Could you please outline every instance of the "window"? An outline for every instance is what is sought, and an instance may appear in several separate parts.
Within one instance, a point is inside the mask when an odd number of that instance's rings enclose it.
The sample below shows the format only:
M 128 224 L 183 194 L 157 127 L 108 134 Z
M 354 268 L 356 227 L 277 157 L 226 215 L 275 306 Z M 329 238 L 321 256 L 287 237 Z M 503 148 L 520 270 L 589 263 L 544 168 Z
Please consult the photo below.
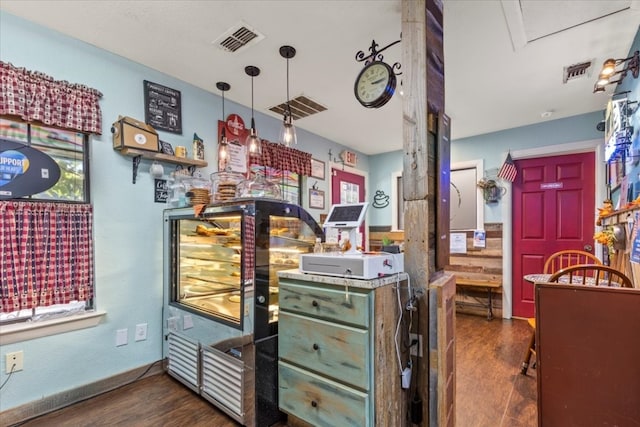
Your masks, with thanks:
M 392 223 L 392 230 L 404 230 L 404 201 L 402 179 L 402 172 L 394 172 L 392 175 L 392 197 L 391 197 L 393 205 L 392 210 L 393 214 Z
M 482 195 L 482 191 L 476 186 L 482 176 L 483 166 L 483 160 L 476 161 L 462 162 L 451 165 L 450 206 L 450 230 L 472 230 L 484 228 L 484 207 Z
M 0 122 L 0 152 L 17 152 L 4 158 L 21 155 L 20 145 L 24 145 L 47 155 L 60 168 L 60 176 L 54 185 L 38 193 L 6 200 L 0 200 L 0 317 L 0 324 L 49 319 L 64 316 L 93 307 L 94 278 L 93 273 L 93 211 L 89 204 L 88 165 L 88 134 L 58 129 L 1 117 Z M 10 168 L 0 168 L 0 189 L 17 177 Z M 35 162 L 22 160 L 21 174 L 26 172 Z
M 88 141 L 88 136 L 82 133 L 57 129 L 13 120 L 6 118 L 0 118 L 0 148 L 10 143 L 17 143 L 32 147 L 51 157 L 60 168 L 60 177 L 56 184 L 42 192 L 24 197 L 34 200 L 73 202 L 89 202 L 89 191 L 88 180 L 89 174 L 87 153 Z
M 484 228 L 484 209 L 482 193 L 477 187 L 477 183 L 481 176 L 479 171 L 483 171 L 483 160 L 462 162 L 451 165 L 450 206 L 450 230 L 471 230 Z M 393 205 L 392 230 L 404 230 L 404 216 L 402 172 L 394 172 L 392 176 L 392 201 Z

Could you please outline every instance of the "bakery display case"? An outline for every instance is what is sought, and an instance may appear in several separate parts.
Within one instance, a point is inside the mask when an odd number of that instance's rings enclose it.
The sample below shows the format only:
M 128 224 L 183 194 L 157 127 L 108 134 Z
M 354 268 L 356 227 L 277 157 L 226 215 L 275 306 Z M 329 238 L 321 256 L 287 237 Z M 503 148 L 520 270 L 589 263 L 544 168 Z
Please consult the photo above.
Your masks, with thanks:
M 277 392 L 277 343 L 279 304 L 278 271 L 297 268 L 300 254 L 312 252 L 317 237 L 322 237 L 322 229 L 304 209 L 296 205 L 269 199 L 236 199 L 206 206 L 197 216 L 193 208 L 166 209 L 164 213 L 164 324 L 165 340 L 164 351 L 168 373 L 245 425 L 267 425 L 279 419 Z

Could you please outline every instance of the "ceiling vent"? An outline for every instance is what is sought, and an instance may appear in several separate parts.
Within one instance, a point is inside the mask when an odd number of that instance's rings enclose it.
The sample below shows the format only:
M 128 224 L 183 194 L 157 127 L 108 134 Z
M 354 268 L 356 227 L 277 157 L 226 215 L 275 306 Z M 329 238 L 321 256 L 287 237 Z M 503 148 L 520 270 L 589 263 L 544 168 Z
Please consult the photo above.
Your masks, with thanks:
M 296 120 L 327 110 L 327 108 L 307 97 L 302 95 L 295 98 L 291 99 L 289 103 L 290 105 L 292 118 Z M 278 105 L 268 108 L 272 111 L 279 115 L 283 115 L 287 105 L 287 103 L 285 102 Z
M 563 83 L 567 83 L 569 81 L 591 76 L 590 75 L 591 71 L 592 60 L 564 67 L 563 74 Z
M 212 43 L 221 49 L 228 52 L 236 52 L 241 49 L 257 43 L 266 37 L 244 23 L 240 22 L 228 30 L 214 41 Z

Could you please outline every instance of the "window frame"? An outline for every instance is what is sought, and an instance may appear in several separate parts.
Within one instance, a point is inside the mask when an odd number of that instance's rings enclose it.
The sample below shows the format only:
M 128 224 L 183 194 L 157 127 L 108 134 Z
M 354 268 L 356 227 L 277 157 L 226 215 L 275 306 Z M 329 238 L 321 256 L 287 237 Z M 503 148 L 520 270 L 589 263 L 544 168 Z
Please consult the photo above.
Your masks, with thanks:
M 33 126 L 37 126 L 48 132 L 62 132 L 82 135 L 82 175 L 83 179 L 82 200 L 76 200 L 36 197 L 32 195 L 4 199 L 4 200 L 38 202 L 60 204 L 91 204 L 90 179 L 90 160 L 89 133 L 58 128 L 37 122 L 27 122 L 17 117 L 8 115 L 0 115 L 2 121 L 19 124 L 26 127 L 26 145 L 39 150 L 42 147 L 46 148 L 47 144 L 33 143 Z M 46 331 L 63 331 L 76 329 L 73 325 L 63 326 L 56 326 L 69 323 L 63 319 L 67 315 L 61 314 L 62 318 L 54 316 L 50 319 L 42 321 L 33 321 L 42 315 L 42 308 L 49 308 L 53 306 L 39 306 L 31 309 L 30 314 L 20 313 L 27 310 L 18 310 L 10 313 L 16 313 L 15 317 L 10 317 L 1 321 L 3 342 L 6 340 L 5 333 L 22 335 L 25 330 L 34 329 L 43 329 L 35 335 L 40 336 L 46 336 L 51 333 Z M 96 312 L 95 292 L 95 281 L 93 285 L 94 295 L 84 301 L 84 311 L 90 320 L 95 317 L 95 313 L 100 316 L 105 312 Z M 73 153 L 74 151 L 67 148 L 52 145 L 51 149 L 60 150 L 66 153 Z M 20 138 L 6 138 L 6 140 L 24 143 Z M 60 305 L 71 307 L 73 303 Z M 34 325 L 31 328 L 19 325 Z M 64 314 L 64 308 L 59 312 Z M 40 150 L 44 153 L 48 155 L 46 151 Z M 82 324 L 82 318 L 79 323 Z
M 477 187 L 477 184 L 484 174 L 484 159 L 478 159 L 462 162 L 452 163 L 450 167 L 451 172 L 458 170 L 471 169 L 475 169 L 476 199 L 476 221 L 475 228 L 454 229 L 450 227 L 450 232 L 456 232 L 480 229 L 484 229 L 484 201 L 481 188 Z M 450 196 L 451 205 L 453 205 L 454 196 Z M 454 209 L 450 209 L 450 215 L 453 210 Z
M 392 231 L 401 231 L 404 229 L 399 225 L 403 225 L 399 218 L 404 213 L 403 202 L 400 198 L 402 186 L 402 171 L 396 171 L 391 174 L 391 189 L 392 211 Z M 482 176 L 484 169 L 484 159 L 474 160 L 454 163 L 450 165 L 450 170 L 475 169 L 476 184 Z M 473 229 L 484 229 L 484 201 L 481 189 L 476 186 L 476 227 Z M 451 228 L 449 232 L 472 230 L 471 228 L 467 229 L 455 229 Z M 452 194 L 450 197 L 451 205 L 453 205 L 455 199 Z
M 83 183 L 82 200 L 74 200 L 59 198 L 43 198 L 32 195 L 12 198 L 9 200 L 25 200 L 42 202 L 61 203 L 91 203 L 90 184 L 90 163 L 89 134 L 85 132 L 75 131 L 64 129 L 60 129 L 37 122 L 27 122 L 14 116 L 4 115 L 0 115 L 1 120 L 27 126 L 27 146 L 32 147 L 48 155 L 46 151 L 40 149 L 41 147 L 46 148 L 45 144 L 33 143 L 33 134 L 32 127 L 37 126 L 51 132 L 59 132 L 74 133 L 82 136 L 82 167 Z M 73 153 L 73 151 L 66 148 L 51 146 L 52 149 L 59 150 L 64 152 Z M 15 142 L 24 142 L 16 138 Z M 52 187 L 43 192 L 49 191 Z M 56 160 L 52 158 L 58 164 Z

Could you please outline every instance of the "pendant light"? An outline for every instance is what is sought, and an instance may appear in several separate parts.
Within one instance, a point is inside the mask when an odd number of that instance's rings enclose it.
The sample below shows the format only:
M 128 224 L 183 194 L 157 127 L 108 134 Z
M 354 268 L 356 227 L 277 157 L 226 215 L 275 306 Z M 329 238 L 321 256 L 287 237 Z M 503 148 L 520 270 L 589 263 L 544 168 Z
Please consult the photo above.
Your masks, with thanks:
M 253 66 L 246 66 L 245 69 L 245 73 L 251 77 L 251 126 L 250 133 L 246 140 L 246 147 L 248 147 L 250 153 L 257 154 L 261 154 L 261 141 L 257 134 L 254 117 L 254 88 L 253 81 L 254 77 L 260 75 L 260 68 Z
M 286 70 L 287 70 L 286 76 L 287 80 L 287 104 L 284 112 L 283 123 L 280 134 L 280 140 L 284 145 L 289 146 L 297 144 L 296 130 L 292 122 L 292 117 L 289 96 L 289 59 L 295 57 L 296 51 L 294 47 L 285 45 L 280 47 L 279 52 L 282 57 L 286 58 L 287 66 Z
M 228 156 L 228 142 L 226 136 L 226 122 L 222 128 L 219 144 L 219 156 L 225 163 Z M 225 122 L 224 103 L 225 97 L 224 93 L 230 89 L 230 85 L 225 82 L 217 82 L 216 86 L 222 93 L 222 121 Z

